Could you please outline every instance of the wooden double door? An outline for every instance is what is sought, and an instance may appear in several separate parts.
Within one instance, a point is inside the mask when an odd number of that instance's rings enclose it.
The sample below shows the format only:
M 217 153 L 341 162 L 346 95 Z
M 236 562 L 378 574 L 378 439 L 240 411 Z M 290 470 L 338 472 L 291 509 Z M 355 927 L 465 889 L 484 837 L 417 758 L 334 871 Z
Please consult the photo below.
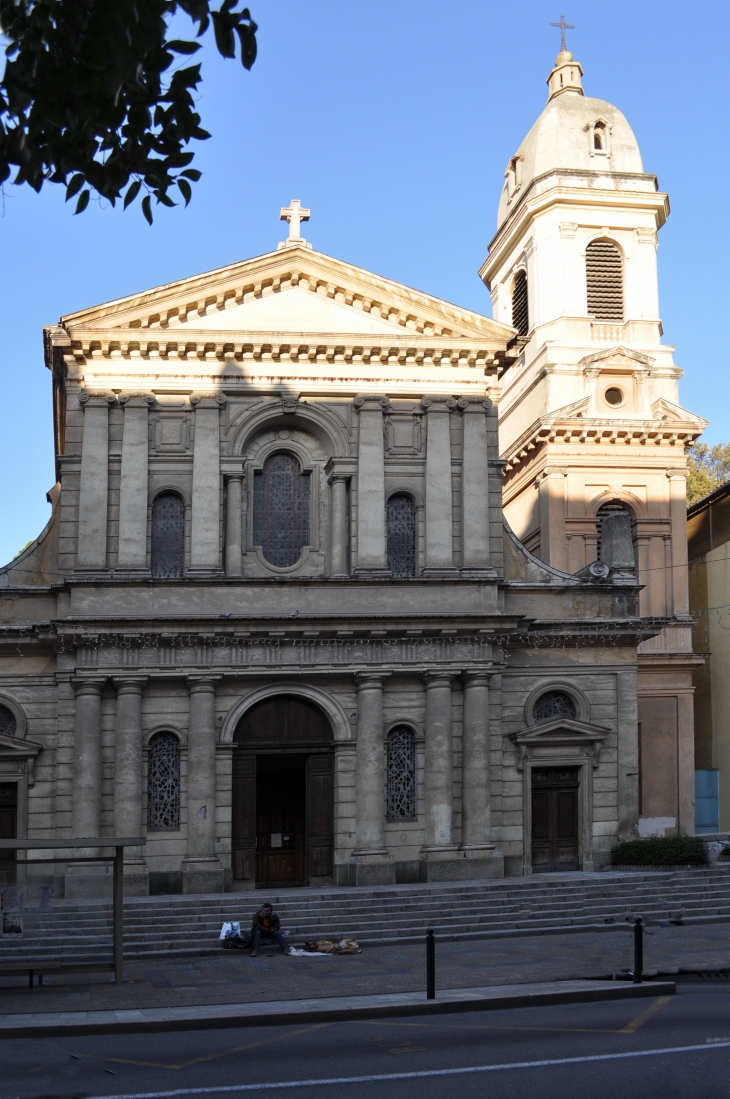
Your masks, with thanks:
M 17 835 L 18 788 L 16 783 L 2 783 L 0 787 L 0 839 L 15 839 Z M 13 884 L 16 879 L 16 851 L 0 850 L 0 886 Z
M 531 852 L 533 873 L 579 870 L 578 798 L 579 792 L 578 768 L 533 768 L 531 775 L 532 785 L 532 837 Z
M 321 712 L 312 705 L 295 698 L 285 696 L 268 700 L 249 711 L 236 732 L 233 757 L 232 836 L 233 875 L 235 880 L 253 882 L 257 887 L 306 885 L 313 881 L 331 881 L 333 870 L 334 828 L 334 757 L 330 727 Z

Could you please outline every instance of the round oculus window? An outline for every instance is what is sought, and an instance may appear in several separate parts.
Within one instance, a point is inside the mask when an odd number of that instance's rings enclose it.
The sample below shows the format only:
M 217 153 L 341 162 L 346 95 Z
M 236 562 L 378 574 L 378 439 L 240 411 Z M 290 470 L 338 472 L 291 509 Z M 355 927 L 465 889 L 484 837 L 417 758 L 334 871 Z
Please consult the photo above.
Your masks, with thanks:
M 621 405 L 624 400 L 624 394 L 618 387 L 610 387 L 605 391 L 604 396 L 605 401 L 610 405 L 615 407 Z

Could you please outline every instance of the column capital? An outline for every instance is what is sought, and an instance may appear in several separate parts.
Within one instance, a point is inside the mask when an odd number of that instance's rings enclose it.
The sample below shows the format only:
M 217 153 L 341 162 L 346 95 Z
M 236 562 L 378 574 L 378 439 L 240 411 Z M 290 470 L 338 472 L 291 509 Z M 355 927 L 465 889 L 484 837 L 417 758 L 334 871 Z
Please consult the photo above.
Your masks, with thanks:
M 243 471 L 229 472 L 224 472 L 224 478 L 226 483 L 235 482 L 235 481 L 242 482 L 245 475 Z
M 215 409 L 227 404 L 227 399 L 223 394 L 211 395 L 194 394 L 190 396 L 190 403 L 196 409 Z
M 496 674 L 497 668 L 483 667 L 481 668 L 466 669 L 462 674 L 462 681 L 464 686 L 480 685 L 484 686 L 488 686 L 490 680 Z
M 216 684 L 223 678 L 222 675 L 194 674 L 186 676 L 186 680 L 190 693 L 201 693 L 203 692 L 210 693 L 215 691 Z
M 116 403 L 117 399 L 116 394 L 105 392 L 93 392 L 86 390 L 81 390 L 78 395 L 78 400 L 84 410 L 88 407 L 95 407 L 110 406 Z
M 354 407 L 359 411 L 381 411 L 389 407 L 390 403 L 388 396 L 384 395 L 374 395 L 357 395 L 354 399 Z
M 132 675 L 128 676 L 112 676 L 112 682 L 116 689 L 118 695 L 124 693 L 137 693 L 141 694 L 144 687 L 149 680 L 149 676 L 145 675 Z
M 456 405 L 456 401 L 451 397 L 444 395 L 426 395 L 421 400 L 421 407 L 425 409 L 427 413 L 449 413 Z
M 150 393 L 131 393 L 119 395 L 118 400 L 125 410 L 128 408 L 142 408 L 149 407 L 155 403 L 156 399 L 154 395 Z
M 100 694 L 108 679 L 106 675 L 83 677 L 79 676 L 71 678 L 71 683 L 77 696 L 81 694 Z
M 421 676 L 427 688 L 438 686 L 450 686 L 452 681 L 462 674 L 462 668 L 454 670 L 428 670 L 422 673 Z
M 354 677 L 358 690 L 381 686 L 392 674 L 391 672 L 379 672 L 359 671 L 354 673 Z
M 458 407 L 462 414 L 471 413 L 478 413 L 482 415 L 492 407 L 492 403 L 490 399 L 485 397 L 462 397 L 456 402 Z
M 347 481 L 357 474 L 357 458 L 354 456 L 334 456 L 329 459 L 325 466 L 325 473 L 330 484 L 336 481 Z

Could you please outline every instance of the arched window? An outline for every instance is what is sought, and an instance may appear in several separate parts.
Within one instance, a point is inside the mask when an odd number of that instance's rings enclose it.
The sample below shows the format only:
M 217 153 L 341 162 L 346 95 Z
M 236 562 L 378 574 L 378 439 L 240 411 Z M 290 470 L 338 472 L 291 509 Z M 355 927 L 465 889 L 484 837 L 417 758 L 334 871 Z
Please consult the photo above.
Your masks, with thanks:
M 577 711 L 574 700 L 566 692 L 558 690 L 551 690 L 540 696 L 533 708 L 533 718 L 536 723 L 542 722 L 562 717 L 572 719 L 576 719 Z
M 622 256 L 617 246 L 609 240 L 597 240 L 589 242 L 586 251 L 587 304 L 589 313 L 598 321 L 611 323 L 622 322 L 624 318 L 624 297 Z
M 0 704 L 0 734 L 12 737 L 16 737 L 17 725 L 15 716 L 7 706 Z
M 387 819 L 391 821 L 409 821 L 417 819 L 416 804 L 416 757 L 415 734 L 408 726 L 397 726 L 389 732 L 387 744 Z
M 275 453 L 267 459 L 261 472 L 256 474 L 254 481 L 253 526 L 254 545 L 261 547 L 265 560 L 272 565 L 282 568 L 292 566 L 300 559 L 303 547 L 309 544 L 310 477 L 303 473 L 296 457 L 289 453 Z
M 636 555 L 632 517 L 627 508 L 619 502 L 612 502 L 601 505 L 596 514 L 597 526 L 597 559 L 604 562 L 612 568 L 636 569 Z
M 400 577 L 416 576 L 416 508 L 413 499 L 405 494 L 395 494 L 389 498 L 387 506 L 387 562 L 393 576 Z
M 164 731 L 154 734 L 149 743 L 147 795 L 147 831 L 155 831 L 180 830 L 180 748 L 178 739 L 173 732 Z
M 512 326 L 517 329 L 519 335 L 526 336 L 529 331 L 528 290 L 527 277 L 525 271 L 519 271 L 516 276 L 512 296 Z
M 184 501 L 177 493 L 167 492 L 157 496 L 153 503 L 151 529 L 151 573 L 153 577 L 182 577 L 184 569 L 185 517 Z
M 595 123 L 593 130 L 593 147 L 595 151 L 605 152 L 607 147 L 606 136 L 606 126 L 604 122 L 599 121 Z

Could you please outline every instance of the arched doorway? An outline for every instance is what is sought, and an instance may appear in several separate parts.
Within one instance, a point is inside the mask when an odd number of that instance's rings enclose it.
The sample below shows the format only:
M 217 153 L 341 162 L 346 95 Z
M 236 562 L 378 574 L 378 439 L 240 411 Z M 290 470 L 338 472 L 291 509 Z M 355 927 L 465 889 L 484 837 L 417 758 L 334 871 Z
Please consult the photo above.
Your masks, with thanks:
M 331 882 L 333 870 L 334 825 L 333 820 L 334 772 L 333 734 L 329 722 L 317 705 L 295 696 L 281 695 L 261 700 L 242 716 L 234 735 L 232 808 L 233 881 L 240 886 L 290 886 Z

